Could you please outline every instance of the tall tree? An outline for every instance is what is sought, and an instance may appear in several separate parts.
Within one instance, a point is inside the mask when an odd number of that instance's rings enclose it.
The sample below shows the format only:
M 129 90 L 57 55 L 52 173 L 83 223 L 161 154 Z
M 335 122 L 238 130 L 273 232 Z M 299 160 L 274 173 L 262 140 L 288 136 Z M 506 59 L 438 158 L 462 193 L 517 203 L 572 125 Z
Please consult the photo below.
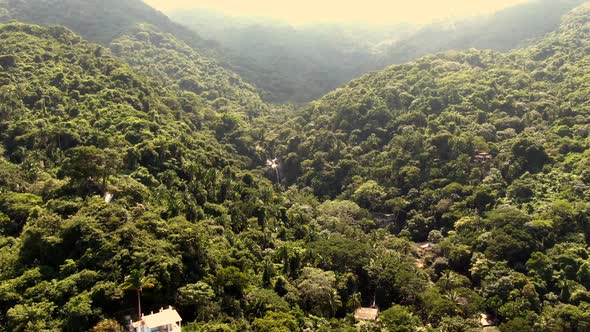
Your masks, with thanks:
M 141 310 L 141 294 L 143 289 L 154 288 L 156 284 L 156 280 L 151 276 L 145 274 L 145 269 L 134 269 L 130 275 L 126 276 L 123 283 L 120 287 L 124 290 L 135 290 L 137 294 L 138 308 L 138 316 L 141 320 L 142 311 Z

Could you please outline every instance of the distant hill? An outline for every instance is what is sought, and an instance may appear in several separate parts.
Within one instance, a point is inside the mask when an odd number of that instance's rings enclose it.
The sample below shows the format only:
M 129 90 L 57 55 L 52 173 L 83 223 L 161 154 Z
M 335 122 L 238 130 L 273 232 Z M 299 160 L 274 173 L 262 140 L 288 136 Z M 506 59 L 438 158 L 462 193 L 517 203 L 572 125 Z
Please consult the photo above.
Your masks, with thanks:
M 484 49 L 491 49 L 504 52 L 519 47 L 556 29 L 559 25 L 562 16 L 577 6 L 585 2 L 584 0 L 533 0 L 528 2 L 504 9 L 493 15 L 449 22 L 435 23 L 424 27 L 415 33 L 391 45 L 383 50 L 376 61 L 377 66 L 385 66 L 407 62 L 428 54 L 450 50 L 459 50 L 471 48 Z
M 558 27 L 561 16 L 584 1 L 582 0 L 533 0 L 527 3 L 511 7 L 488 16 L 435 23 L 420 27 L 404 24 L 388 26 L 337 25 L 331 24 L 296 27 L 263 18 L 236 18 L 200 9 L 179 11 L 170 13 L 171 18 L 191 28 L 205 38 L 214 40 L 230 51 L 222 54 L 223 62 L 246 80 L 264 91 L 265 98 L 270 101 L 303 103 L 314 99 L 366 72 L 382 69 L 390 65 L 404 63 L 425 55 L 442 51 L 478 48 L 506 51 L 515 48 L 531 39 L 538 38 Z
M 191 28 L 205 38 L 214 40 L 230 51 L 224 54 L 225 62 L 249 82 L 254 84 L 265 92 L 265 98 L 270 101 L 303 103 L 317 98 L 340 85 L 372 69 L 373 49 L 385 40 L 397 40 L 408 35 L 416 29 L 413 25 L 401 24 L 387 26 L 351 24 L 320 24 L 295 27 L 285 23 L 263 18 L 231 17 L 204 9 L 178 11 L 170 13 L 171 18 Z
M 0 20 L 5 21 L 13 19 L 28 23 L 33 23 L 41 25 L 64 25 L 90 41 L 106 44 L 124 33 L 137 24 L 146 23 L 156 26 L 162 31 L 174 34 L 178 38 L 194 46 L 203 46 L 204 42 L 197 34 L 170 20 L 167 16 L 147 5 L 141 0 L 102 0 L 98 1 L 92 0 L 0 0 L 0 7 L 5 8 L 4 13 L 0 12 Z

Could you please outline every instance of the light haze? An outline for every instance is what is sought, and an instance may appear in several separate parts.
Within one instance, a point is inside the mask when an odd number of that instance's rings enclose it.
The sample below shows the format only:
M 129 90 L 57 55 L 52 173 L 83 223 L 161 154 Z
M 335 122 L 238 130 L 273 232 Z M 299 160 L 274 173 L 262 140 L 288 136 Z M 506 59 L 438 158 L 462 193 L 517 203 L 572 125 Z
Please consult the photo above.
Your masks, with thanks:
M 293 24 L 317 22 L 352 22 L 357 21 L 379 23 L 395 23 L 399 22 L 424 23 L 446 18 L 488 14 L 519 3 L 527 2 L 527 0 L 367 0 L 359 1 L 337 0 L 145 0 L 145 2 L 164 12 L 187 8 L 206 8 L 218 11 L 228 15 L 237 16 L 262 16 L 286 21 Z

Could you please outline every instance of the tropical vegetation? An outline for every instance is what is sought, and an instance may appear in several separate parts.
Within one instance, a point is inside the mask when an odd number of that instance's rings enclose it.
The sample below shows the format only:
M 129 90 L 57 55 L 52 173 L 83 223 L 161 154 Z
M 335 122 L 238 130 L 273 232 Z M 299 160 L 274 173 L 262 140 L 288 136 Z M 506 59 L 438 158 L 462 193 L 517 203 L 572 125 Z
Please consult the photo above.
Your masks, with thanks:
M 181 313 L 185 331 L 480 331 L 482 314 L 500 331 L 587 331 L 590 327 L 590 110 L 590 4 L 584 4 L 563 17 L 560 27 L 531 46 L 506 53 L 474 49 L 434 54 L 361 77 L 302 107 L 267 105 L 256 89 L 184 37 L 149 20 L 137 22 L 116 34 L 84 40 L 85 30 L 12 21 L 0 25 L 0 331 L 119 331 L 139 315 L 171 304 Z M 0 16 L 16 19 L 32 5 L 29 1 L 0 1 Z M 357 321 L 354 310 L 374 305 L 381 310 L 379 321 Z M 114 2 L 112 10 L 122 9 L 137 0 Z

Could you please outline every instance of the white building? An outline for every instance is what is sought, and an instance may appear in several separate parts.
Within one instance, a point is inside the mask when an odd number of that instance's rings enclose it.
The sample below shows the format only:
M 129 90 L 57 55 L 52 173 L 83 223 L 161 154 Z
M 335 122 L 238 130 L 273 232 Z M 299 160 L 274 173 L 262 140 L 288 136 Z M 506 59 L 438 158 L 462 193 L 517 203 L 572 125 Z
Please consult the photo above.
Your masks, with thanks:
M 166 309 L 160 309 L 160 312 L 154 314 L 146 315 L 142 315 L 141 320 L 137 322 L 132 322 L 131 325 L 134 332 L 181 332 L 181 318 L 177 311 L 170 307 Z

